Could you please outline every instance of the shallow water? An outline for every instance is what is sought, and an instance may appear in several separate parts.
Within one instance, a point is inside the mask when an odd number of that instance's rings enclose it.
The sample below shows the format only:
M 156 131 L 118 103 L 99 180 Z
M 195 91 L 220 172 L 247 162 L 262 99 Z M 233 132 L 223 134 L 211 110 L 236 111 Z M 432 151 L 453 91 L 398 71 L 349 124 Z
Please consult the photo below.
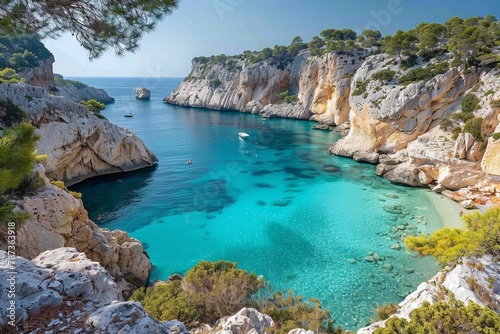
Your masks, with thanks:
M 400 301 L 421 282 L 433 276 L 439 268 L 431 258 L 415 258 L 403 251 L 390 249 L 403 231 L 430 232 L 442 226 L 441 219 L 425 195 L 425 190 L 396 186 L 375 175 L 375 167 L 328 154 L 327 148 L 340 137 L 335 133 L 311 130 L 313 123 L 298 120 L 274 119 L 263 120 L 255 115 L 178 107 L 163 104 L 161 100 L 181 82 L 178 78 L 155 79 L 121 78 L 78 78 L 83 82 L 105 89 L 117 100 L 102 112 L 110 121 L 136 132 L 159 158 L 160 163 L 154 168 L 126 174 L 107 176 L 85 182 L 71 188 L 83 193 L 83 200 L 91 218 L 102 227 L 125 230 L 144 243 L 154 265 L 152 279 L 165 279 L 174 272 L 184 273 L 201 260 L 226 260 L 238 262 L 239 267 L 262 275 L 278 289 L 287 290 L 291 288 L 297 293 L 318 298 L 340 325 L 353 329 L 364 325 L 374 316 L 373 309 L 378 305 Z M 135 87 L 144 85 L 152 90 L 152 101 L 135 101 L 134 96 Z M 363 260 L 371 251 L 386 259 L 375 263 Z M 245 141 L 238 137 L 241 130 L 251 135 Z M 135 114 L 131 119 L 122 116 L 129 112 Z M 190 159 L 194 162 L 190 166 L 185 162 Z

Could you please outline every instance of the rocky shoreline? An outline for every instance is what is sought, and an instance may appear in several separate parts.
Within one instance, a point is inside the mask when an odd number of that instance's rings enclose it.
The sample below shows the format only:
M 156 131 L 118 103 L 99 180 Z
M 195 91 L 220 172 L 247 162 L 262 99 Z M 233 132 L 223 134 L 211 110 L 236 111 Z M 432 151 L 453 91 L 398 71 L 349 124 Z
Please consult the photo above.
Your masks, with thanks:
M 376 80 L 372 78 L 375 73 L 391 71 L 401 76 L 413 69 L 404 69 L 396 57 L 385 54 L 371 55 L 371 49 L 349 53 L 327 53 L 321 56 L 312 56 L 304 49 L 285 66 L 268 61 L 248 64 L 239 57 L 228 57 L 225 64 L 220 61 L 210 62 L 197 58 L 193 59 L 191 73 L 164 101 L 171 104 L 184 106 L 257 113 L 265 117 L 286 117 L 316 121 L 325 126 L 336 126 L 347 135 L 329 148 L 332 153 L 377 165 L 377 174 L 393 182 L 411 186 L 426 186 L 458 202 L 465 208 L 483 208 L 500 205 L 500 183 L 495 175 L 500 175 L 500 164 L 497 141 L 490 135 L 500 131 L 500 108 L 491 102 L 500 99 L 500 71 L 492 69 L 452 67 L 429 80 L 400 85 L 396 80 Z M 470 133 L 461 133 L 455 141 L 448 130 L 439 129 L 442 120 L 461 109 L 460 102 L 468 93 L 479 97 L 480 109 L 474 114 L 484 119 L 481 132 L 486 142 L 477 141 Z M 438 61 L 449 61 L 449 55 L 443 55 L 442 59 L 426 61 L 421 58 L 415 67 L 436 67 Z M 284 91 L 288 94 L 289 100 L 279 100 Z

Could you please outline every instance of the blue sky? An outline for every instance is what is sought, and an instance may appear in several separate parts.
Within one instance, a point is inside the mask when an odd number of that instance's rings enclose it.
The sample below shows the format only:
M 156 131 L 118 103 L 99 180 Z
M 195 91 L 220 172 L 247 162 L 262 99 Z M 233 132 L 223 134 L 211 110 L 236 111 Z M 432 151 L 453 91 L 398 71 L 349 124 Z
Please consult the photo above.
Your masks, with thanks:
M 500 18 L 500 0 L 494 0 L 307 0 L 181 0 L 179 8 L 161 22 L 155 31 L 145 36 L 141 42 L 141 48 L 133 54 L 120 58 L 109 52 L 97 60 L 89 62 L 87 54 L 71 36 L 65 35 L 57 40 L 45 40 L 45 45 L 54 53 L 56 60 L 54 66 L 55 72 L 68 76 L 168 76 L 183 77 L 189 74 L 192 58 L 201 55 L 207 56 L 224 53 L 228 55 L 240 53 L 244 50 L 260 50 L 265 47 L 272 47 L 277 44 L 288 45 L 294 36 L 301 36 L 306 42 L 326 28 L 350 28 L 359 32 L 365 29 L 379 29 L 384 34 L 392 34 L 399 29 L 406 30 L 414 27 L 420 22 L 445 22 L 453 16 L 468 17 L 492 14 Z

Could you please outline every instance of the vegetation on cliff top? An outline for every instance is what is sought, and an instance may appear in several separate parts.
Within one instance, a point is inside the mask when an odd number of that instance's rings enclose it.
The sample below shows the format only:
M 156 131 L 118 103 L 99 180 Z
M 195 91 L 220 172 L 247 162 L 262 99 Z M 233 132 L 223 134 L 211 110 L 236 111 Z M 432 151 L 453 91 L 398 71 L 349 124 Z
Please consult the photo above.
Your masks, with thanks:
M 496 17 L 491 14 L 484 17 L 474 17 L 466 19 L 454 17 L 444 24 L 432 23 L 421 23 L 414 29 L 403 31 L 399 30 L 393 35 L 382 36 L 379 30 L 365 30 L 359 35 L 351 29 L 327 29 L 321 32 L 319 36 L 315 36 L 308 42 L 304 42 L 300 36 L 296 36 L 288 46 L 280 45 L 275 45 L 273 49 L 267 47 L 260 51 L 245 51 L 241 54 L 233 56 L 220 55 L 208 57 L 198 57 L 193 60 L 201 65 L 219 63 L 224 64 L 229 61 L 244 60 L 245 64 L 251 64 L 266 61 L 283 66 L 294 59 L 299 52 L 307 49 L 311 55 L 315 56 L 330 52 L 349 53 L 357 50 L 375 53 L 385 52 L 391 55 L 397 55 L 402 64 L 410 60 L 408 67 L 415 65 L 416 56 L 420 56 L 427 61 L 446 52 L 451 52 L 454 59 L 452 66 L 463 64 L 469 66 L 475 65 L 493 67 L 500 62 L 500 58 L 493 53 L 493 48 L 500 46 L 500 25 Z
M 219 318 L 236 313 L 243 307 L 254 307 L 273 318 L 275 325 L 271 332 L 284 334 L 295 328 L 305 328 L 313 330 L 317 333 L 330 333 L 340 334 L 344 332 L 339 327 L 335 328 L 327 310 L 322 309 L 320 302 L 315 299 L 305 300 L 300 296 L 295 296 L 291 290 L 287 293 L 277 292 L 273 293 L 268 283 L 254 274 L 238 269 L 235 263 L 224 261 L 210 262 L 202 261 L 187 272 L 185 278 L 166 283 L 161 283 L 149 288 L 137 290 L 131 298 L 142 303 L 151 316 L 161 321 L 177 319 L 187 324 L 190 328 L 196 326 L 200 323 L 215 323 Z
M 386 327 L 377 329 L 374 334 L 401 334 L 424 333 L 479 333 L 492 334 L 500 332 L 500 316 L 489 308 L 479 306 L 476 303 L 470 302 L 466 305 L 452 297 L 448 302 L 440 301 L 432 305 L 426 302 L 419 308 L 411 312 L 409 321 L 403 318 L 393 317 L 386 322 Z

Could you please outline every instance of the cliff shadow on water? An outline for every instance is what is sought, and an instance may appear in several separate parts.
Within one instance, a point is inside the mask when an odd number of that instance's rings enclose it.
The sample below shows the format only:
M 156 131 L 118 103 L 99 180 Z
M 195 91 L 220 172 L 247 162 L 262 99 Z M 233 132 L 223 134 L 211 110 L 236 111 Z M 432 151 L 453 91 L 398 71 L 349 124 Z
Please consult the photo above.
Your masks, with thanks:
M 159 165 L 155 165 L 151 167 L 125 173 L 105 175 L 95 177 L 69 187 L 72 190 L 82 193 L 83 195 L 82 199 L 86 209 L 89 213 L 89 218 L 101 227 L 108 227 L 106 223 L 116 218 L 117 213 L 121 212 L 138 201 L 147 186 L 151 186 L 151 180 Z M 118 228 L 133 231 L 135 226 L 123 226 Z

